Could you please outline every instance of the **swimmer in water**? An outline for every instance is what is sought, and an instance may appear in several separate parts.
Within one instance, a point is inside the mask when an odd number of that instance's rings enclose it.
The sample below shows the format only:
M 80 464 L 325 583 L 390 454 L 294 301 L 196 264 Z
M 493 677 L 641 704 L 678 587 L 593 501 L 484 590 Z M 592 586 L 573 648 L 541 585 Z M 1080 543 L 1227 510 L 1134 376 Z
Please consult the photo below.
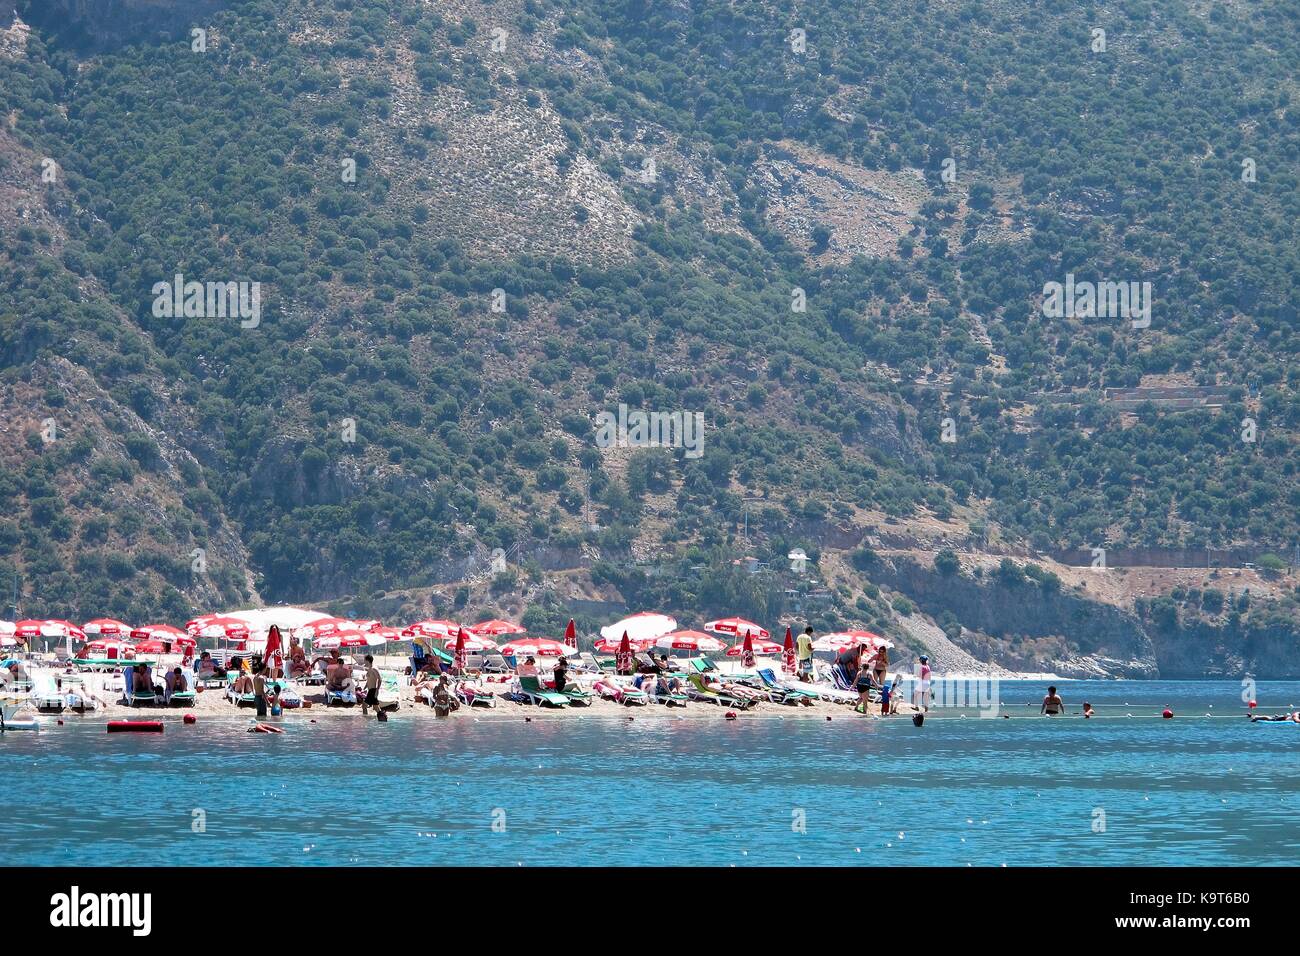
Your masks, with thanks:
M 1049 686 L 1048 693 L 1044 698 L 1039 714 L 1050 715 L 1064 714 L 1064 706 L 1062 698 L 1057 693 L 1057 688 L 1054 686 Z
M 1093 709 L 1089 703 L 1085 701 L 1082 705 L 1082 713 L 1085 718 L 1089 718 L 1095 715 Z

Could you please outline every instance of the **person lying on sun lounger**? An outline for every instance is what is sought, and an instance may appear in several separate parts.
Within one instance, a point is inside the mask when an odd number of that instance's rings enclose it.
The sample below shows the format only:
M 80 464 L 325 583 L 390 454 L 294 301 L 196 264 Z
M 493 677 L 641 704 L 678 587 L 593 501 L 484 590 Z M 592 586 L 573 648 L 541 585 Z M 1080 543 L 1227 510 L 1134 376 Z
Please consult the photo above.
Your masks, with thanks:
M 703 684 L 708 690 L 743 700 L 760 700 L 763 695 L 752 688 L 725 680 L 717 672 L 709 672 L 702 675 Z
M 182 668 L 177 667 L 167 673 L 164 698 L 165 703 L 170 704 L 173 695 L 177 693 L 184 693 L 188 688 L 188 683 L 184 675 Z

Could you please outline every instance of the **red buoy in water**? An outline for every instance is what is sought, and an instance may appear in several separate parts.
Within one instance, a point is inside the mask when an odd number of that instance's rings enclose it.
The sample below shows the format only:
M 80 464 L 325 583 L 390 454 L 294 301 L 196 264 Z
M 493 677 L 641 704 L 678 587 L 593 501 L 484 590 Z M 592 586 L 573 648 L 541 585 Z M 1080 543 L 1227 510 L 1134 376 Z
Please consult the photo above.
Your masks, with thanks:
M 1257 702 L 1254 700 L 1250 700 L 1247 705 L 1249 709 L 1255 709 L 1257 706 Z
M 188 713 L 183 716 L 183 723 L 187 725 L 192 725 L 196 723 L 198 718 L 193 713 Z
M 1162 718 L 1168 719 L 1173 718 L 1174 714 L 1171 709 L 1165 708 L 1162 713 Z
M 723 717 L 727 720 L 735 720 L 737 716 L 734 711 L 727 711 Z

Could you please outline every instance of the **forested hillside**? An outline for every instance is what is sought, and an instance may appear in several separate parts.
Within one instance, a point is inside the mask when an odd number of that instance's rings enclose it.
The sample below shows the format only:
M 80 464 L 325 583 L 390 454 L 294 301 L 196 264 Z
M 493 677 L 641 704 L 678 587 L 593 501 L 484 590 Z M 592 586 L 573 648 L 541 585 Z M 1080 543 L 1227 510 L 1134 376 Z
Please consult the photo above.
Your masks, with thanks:
M 157 36 L 97 35 L 93 0 L 80 24 L 18 5 L 32 32 L 0 44 L 0 583 L 46 617 L 175 617 L 222 602 L 363 600 L 467 580 L 456 603 L 523 602 L 548 626 L 574 594 L 684 611 L 812 612 L 821 621 L 891 627 L 909 608 L 878 588 L 860 542 L 888 528 L 922 526 L 972 553 L 1029 555 L 1069 548 L 1243 547 L 1290 557 L 1300 536 L 1297 277 L 1300 9 L 1288 1 L 1150 2 L 630 0 L 240 0 L 183 11 Z M 597 416 L 620 406 L 704 414 L 703 450 L 604 448 L 594 440 Z M 1149 320 L 1045 315 L 1044 287 L 1069 281 L 1150 283 Z M 260 283 L 257 320 L 159 314 L 157 285 L 184 281 Z M 793 546 L 805 548 L 828 591 L 812 604 L 804 586 L 735 569 L 741 556 L 780 566 Z M 1220 386 L 1208 406 L 1162 398 L 1120 408 L 1106 388 Z M 1294 580 L 1269 591 L 1270 627 L 1295 618 Z M 517 570 L 488 584 L 475 576 L 499 547 Z M 582 572 L 567 592 L 547 572 L 556 568 Z

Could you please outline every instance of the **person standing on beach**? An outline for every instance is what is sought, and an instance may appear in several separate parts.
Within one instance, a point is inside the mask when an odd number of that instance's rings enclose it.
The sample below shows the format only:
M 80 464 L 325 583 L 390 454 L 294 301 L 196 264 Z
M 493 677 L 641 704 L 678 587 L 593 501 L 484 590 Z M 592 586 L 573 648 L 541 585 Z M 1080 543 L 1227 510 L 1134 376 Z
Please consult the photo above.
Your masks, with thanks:
M 920 655 L 917 677 L 913 692 L 913 704 L 919 710 L 928 711 L 931 670 L 927 655 Z
M 857 672 L 855 687 L 861 701 L 856 710 L 865 716 L 868 712 L 869 702 L 869 697 L 872 686 L 871 673 L 867 667 L 863 666 Z
M 267 685 L 266 666 L 259 662 L 255 669 L 252 684 L 256 713 L 259 718 L 267 716 L 267 700 L 266 689 Z
M 813 674 L 813 629 L 810 624 L 796 640 L 797 675 L 800 682 L 811 682 Z
M 381 682 L 380 674 L 374 664 L 374 657 L 368 653 L 365 657 L 366 668 L 365 677 L 365 695 L 362 702 L 362 717 L 368 716 L 368 708 L 374 706 L 378 712 L 378 692 Z

